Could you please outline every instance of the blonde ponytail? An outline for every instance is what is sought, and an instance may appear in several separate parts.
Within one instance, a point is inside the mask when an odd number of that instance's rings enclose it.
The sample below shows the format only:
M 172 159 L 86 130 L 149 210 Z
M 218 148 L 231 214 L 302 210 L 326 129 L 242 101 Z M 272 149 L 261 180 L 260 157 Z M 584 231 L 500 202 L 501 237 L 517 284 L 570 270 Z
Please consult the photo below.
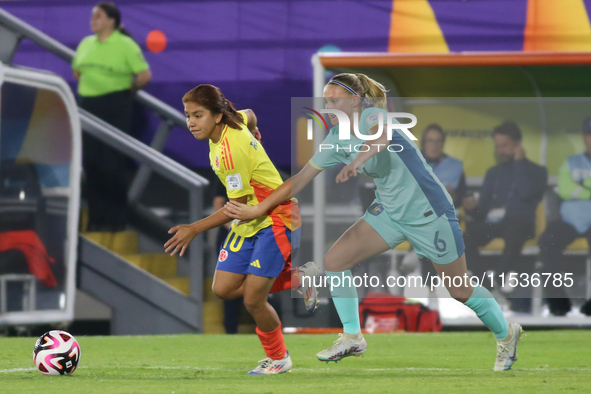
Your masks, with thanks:
M 383 85 L 369 77 L 364 74 L 359 73 L 354 75 L 358 78 L 362 88 L 362 97 L 366 97 L 370 99 L 368 101 L 372 102 L 374 107 L 377 107 L 382 109 L 387 110 L 387 104 L 386 93 L 387 91 Z
M 387 91 L 382 84 L 363 74 L 342 73 L 333 77 L 328 83 L 335 83 L 339 85 L 343 84 L 346 85 L 345 89 L 352 94 L 358 95 L 361 99 L 364 107 L 370 107 L 372 106 L 387 110 L 387 102 L 386 93 Z

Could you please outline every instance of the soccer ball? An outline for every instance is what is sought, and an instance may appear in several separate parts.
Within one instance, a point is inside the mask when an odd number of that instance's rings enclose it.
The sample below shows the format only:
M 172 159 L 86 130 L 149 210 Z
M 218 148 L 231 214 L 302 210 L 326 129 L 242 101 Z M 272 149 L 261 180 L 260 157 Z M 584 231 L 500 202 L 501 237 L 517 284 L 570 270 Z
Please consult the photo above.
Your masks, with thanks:
M 72 335 L 64 331 L 58 330 L 52 330 L 42 335 L 36 342 L 33 352 L 33 356 L 34 362 L 39 371 L 47 375 L 65 375 L 72 374 L 75 370 L 79 362 L 81 353 L 78 343 Z

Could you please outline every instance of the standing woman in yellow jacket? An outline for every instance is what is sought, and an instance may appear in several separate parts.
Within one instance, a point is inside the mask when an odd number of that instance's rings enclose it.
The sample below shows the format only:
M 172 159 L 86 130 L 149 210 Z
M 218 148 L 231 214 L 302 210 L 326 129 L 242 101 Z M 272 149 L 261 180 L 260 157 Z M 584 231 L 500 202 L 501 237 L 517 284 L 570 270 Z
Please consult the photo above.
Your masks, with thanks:
M 147 85 L 151 78 L 151 73 L 139 46 L 121 26 L 121 12 L 113 2 L 100 2 L 92 9 L 91 27 L 94 34 L 84 38 L 77 48 L 72 64 L 74 77 L 78 80 L 79 106 L 124 132 L 129 133 L 132 125 L 133 107 L 133 93 Z M 89 230 L 118 231 L 125 229 L 127 197 L 127 186 L 132 168 L 129 160 L 119 152 L 107 146 L 93 137 L 85 134 L 83 140 L 83 163 L 86 177 L 85 194 L 89 208 Z

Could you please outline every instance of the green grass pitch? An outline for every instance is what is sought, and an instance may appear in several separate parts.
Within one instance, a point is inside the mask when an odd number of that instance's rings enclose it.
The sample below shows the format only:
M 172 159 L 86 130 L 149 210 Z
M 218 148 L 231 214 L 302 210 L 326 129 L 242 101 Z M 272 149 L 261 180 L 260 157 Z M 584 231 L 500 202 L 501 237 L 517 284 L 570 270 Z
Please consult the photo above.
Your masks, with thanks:
M 100 337 L 77 337 L 81 347 L 81 361 L 76 372 L 70 376 L 44 376 L 33 368 L 32 351 L 36 338 L 1 338 L 2 348 L 0 355 L 0 393 L 143 393 L 330 393 L 343 391 L 365 393 L 492 393 L 591 392 L 591 330 L 528 331 L 520 341 L 518 360 L 511 371 L 493 373 L 496 346 L 492 334 L 487 332 L 473 332 L 413 334 L 367 334 L 368 350 L 365 357 L 345 359 L 338 363 L 322 364 L 315 357 L 316 352 L 331 345 L 337 335 L 286 335 L 285 339 L 294 363 L 293 371 L 284 375 L 264 376 L 248 376 L 247 372 L 257 365 L 257 361 L 265 357 L 256 335 L 199 335 Z

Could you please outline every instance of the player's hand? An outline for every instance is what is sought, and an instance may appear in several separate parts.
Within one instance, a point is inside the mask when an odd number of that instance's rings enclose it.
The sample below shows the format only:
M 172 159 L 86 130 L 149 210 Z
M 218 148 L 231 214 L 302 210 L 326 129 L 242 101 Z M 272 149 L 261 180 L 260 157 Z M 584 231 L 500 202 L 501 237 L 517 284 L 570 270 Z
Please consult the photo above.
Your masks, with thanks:
M 237 201 L 231 200 L 225 204 L 224 209 L 225 207 L 224 213 L 229 217 L 240 220 L 240 224 L 239 222 L 238 225 L 249 222 L 258 217 L 262 215 L 257 208 L 257 206 L 250 206 Z
M 196 235 L 192 229 L 190 225 L 177 225 L 168 231 L 169 235 L 174 233 L 174 236 L 167 241 L 164 246 L 165 248 L 165 252 L 173 256 L 180 251 L 179 256 L 183 256 L 186 249 Z
M 336 177 L 335 181 L 337 182 L 335 183 L 341 183 L 345 182 L 354 176 L 357 176 L 358 172 L 358 167 L 356 164 L 352 163 L 343 168 Z

